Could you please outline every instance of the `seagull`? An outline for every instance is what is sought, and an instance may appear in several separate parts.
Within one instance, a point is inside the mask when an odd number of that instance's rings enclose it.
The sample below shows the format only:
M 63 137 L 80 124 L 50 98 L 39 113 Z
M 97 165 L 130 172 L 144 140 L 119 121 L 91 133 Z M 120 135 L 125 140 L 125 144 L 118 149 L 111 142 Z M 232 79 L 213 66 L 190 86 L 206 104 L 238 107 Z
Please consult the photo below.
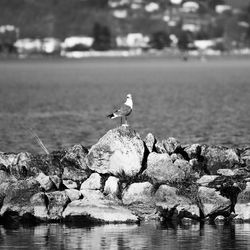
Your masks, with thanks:
M 122 123 L 122 119 L 124 116 L 125 120 L 125 126 L 128 126 L 127 120 L 127 116 L 129 116 L 131 114 L 133 107 L 132 95 L 131 94 L 127 94 L 126 101 L 120 108 L 114 111 L 114 112 L 107 116 L 108 118 L 112 119 L 120 117 L 121 119 L 121 125 L 123 125 Z

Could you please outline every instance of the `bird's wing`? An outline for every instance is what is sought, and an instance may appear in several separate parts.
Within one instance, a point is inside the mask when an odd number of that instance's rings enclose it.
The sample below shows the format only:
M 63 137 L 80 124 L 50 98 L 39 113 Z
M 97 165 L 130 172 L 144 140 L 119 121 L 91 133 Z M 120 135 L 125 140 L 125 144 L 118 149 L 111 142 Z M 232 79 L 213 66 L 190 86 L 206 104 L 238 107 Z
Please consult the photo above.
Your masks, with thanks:
M 126 116 L 130 114 L 132 110 L 131 107 L 127 106 L 129 105 L 123 104 L 120 109 L 116 110 L 113 114 L 117 116 Z

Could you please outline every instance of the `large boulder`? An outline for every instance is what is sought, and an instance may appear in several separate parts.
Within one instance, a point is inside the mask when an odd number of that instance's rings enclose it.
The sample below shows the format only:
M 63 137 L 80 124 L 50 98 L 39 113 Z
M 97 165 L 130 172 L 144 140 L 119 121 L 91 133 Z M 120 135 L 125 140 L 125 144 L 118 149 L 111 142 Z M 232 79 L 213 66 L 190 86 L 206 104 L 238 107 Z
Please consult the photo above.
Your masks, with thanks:
M 246 187 L 238 196 L 237 202 L 235 206 L 235 212 L 237 215 L 238 216 L 234 219 L 239 219 L 241 220 L 250 222 L 250 182 L 247 182 Z
M 221 195 L 220 192 L 214 188 L 202 187 L 204 186 L 200 187 L 199 186 L 198 195 L 200 202 L 200 207 L 205 217 L 209 216 L 213 216 L 215 217 L 220 214 L 223 213 L 230 211 L 231 201 L 227 198 Z
M 240 160 L 236 150 L 234 149 L 229 149 L 224 147 L 218 146 L 211 146 L 204 145 L 202 148 L 201 156 L 203 156 L 206 164 L 207 171 L 211 174 L 217 174 L 217 169 L 227 168 L 232 169 L 230 168 L 236 167 L 240 165 Z
M 173 163 L 171 157 L 166 153 L 158 154 L 153 152 L 149 154 L 147 162 L 147 169 L 142 173 L 144 174 L 150 178 L 153 182 L 154 183 L 159 183 L 178 182 L 182 181 L 190 176 L 191 167 L 187 161 L 178 159 Z
M 123 126 L 116 128 L 109 131 L 98 141 L 98 143 L 92 146 L 87 156 L 87 164 L 91 170 L 95 171 L 102 174 L 111 174 L 115 175 L 124 174 L 128 176 L 133 176 L 137 174 L 141 170 L 145 147 L 144 149 L 144 144 L 139 135 L 135 131 L 128 127 Z
M 166 219 L 173 219 L 174 216 L 183 217 L 195 218 L 199 218 L 199 207 L 187 197 L 186 197 L 182 195 L 178 194 L 178 189 L 174 187 L 171 187 L 167 185 L 161 185 L 157 191 L 156 192 L 154 198 L 155 196 L 156 205 L 160 211 L 164 211 L 165 215 L 169 218 L 163 218 Z
M 83 226 L 86 223 L 126 223 L 137 222 L 138 220 L 137 216 L 133 215 L 131 211 L 124 207 L 118 204 L 115 200 L 111 199 L 106 199 L 100 191 L 89 190 L 85 190 L 83 194 L 84 198 L 80 200 L 76 200 L 69 203 L 63 213 L 63 219 L 73 221 L 76 219 L 78 223 L 82 223 Z

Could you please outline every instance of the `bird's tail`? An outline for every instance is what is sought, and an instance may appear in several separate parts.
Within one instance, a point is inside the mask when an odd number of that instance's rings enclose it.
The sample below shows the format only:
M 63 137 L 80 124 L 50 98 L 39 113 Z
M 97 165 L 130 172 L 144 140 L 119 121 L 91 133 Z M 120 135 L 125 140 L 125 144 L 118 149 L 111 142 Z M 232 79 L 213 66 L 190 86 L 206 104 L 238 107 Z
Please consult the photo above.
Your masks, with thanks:
M 109 118 L 112 119 L 115 117 L 113 113 L 106 116 Z

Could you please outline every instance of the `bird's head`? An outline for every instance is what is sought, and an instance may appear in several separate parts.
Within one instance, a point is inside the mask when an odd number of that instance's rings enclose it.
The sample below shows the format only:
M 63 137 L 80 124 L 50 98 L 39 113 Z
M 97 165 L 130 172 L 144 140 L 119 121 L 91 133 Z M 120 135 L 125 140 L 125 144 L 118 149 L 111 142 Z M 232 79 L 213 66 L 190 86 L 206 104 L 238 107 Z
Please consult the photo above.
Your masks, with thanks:
M 127 94 L 127 99 L 132 99 L 132 95 L 131 94 Z

